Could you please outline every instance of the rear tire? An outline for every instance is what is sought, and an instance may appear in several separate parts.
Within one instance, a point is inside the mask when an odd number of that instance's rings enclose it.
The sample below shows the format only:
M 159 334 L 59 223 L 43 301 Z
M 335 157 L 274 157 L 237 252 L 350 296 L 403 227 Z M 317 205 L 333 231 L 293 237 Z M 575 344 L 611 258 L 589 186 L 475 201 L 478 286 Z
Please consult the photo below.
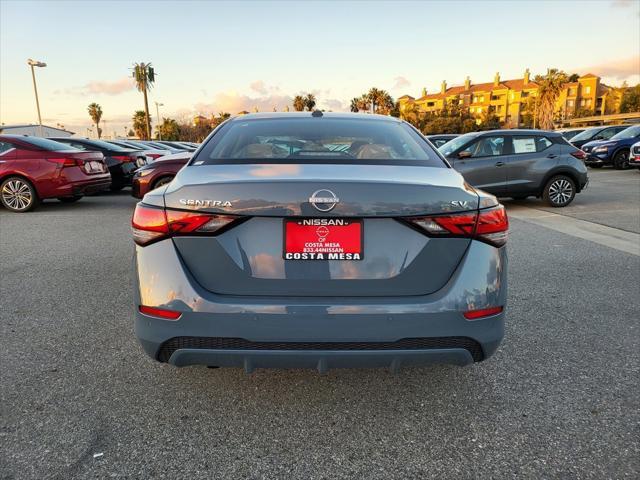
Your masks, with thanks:
M 40 202 L 35 189 L 29 181 L 21 177 L 14 176 L 4 180 L 0 186 L 0 201 L 5 208 L 13 212 L 20 213 L 30 211 L 36 208 Z
M 73 203 L 79 200 L 84 197 L 81 194 L 80 196 L 66 197 L 58 197 L 58 200 L 63 203 Z
M 556 175 L 549 180 L 545 186 L 543 192 L 543 199 L 549 206 L 557 208 L 569 205 L 574 199 L 576 192 L 576 186 L 573 179 L 565 175 Z
M 616 153 L 613 160 L 613 164 L 615 169 L 620 170 L 624 170 L 629 168 L 629 152 L 623 150 Z
M 172 176 L 166 176 L 160 178 L 155 181 L 152 187 L 152 190 L 156 189 L 171 182 L 172 181 L 174 177 Z

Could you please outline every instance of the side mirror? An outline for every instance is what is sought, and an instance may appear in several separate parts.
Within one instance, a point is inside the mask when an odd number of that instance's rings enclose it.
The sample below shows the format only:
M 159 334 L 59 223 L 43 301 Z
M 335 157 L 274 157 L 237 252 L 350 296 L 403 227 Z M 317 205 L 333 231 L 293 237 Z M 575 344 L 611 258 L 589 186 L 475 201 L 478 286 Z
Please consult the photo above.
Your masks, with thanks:
M 468 150 L 464 150 L 460 152 L 457 155 L 459 159 L 464 159 L 472 157 L 472 152 Z

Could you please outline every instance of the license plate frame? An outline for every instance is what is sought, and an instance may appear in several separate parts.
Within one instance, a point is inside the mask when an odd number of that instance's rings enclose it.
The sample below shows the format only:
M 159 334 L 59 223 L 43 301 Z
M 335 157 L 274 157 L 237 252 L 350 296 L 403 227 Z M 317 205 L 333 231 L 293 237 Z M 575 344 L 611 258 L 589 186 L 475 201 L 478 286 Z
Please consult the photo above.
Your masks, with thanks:
M 363 219 L 357 218 L 287 218 L 283 219 L 283 235 L 282 258 L 288 261 L 360 261 L 364 259 L 364 224 Z M 334 236 L 332 240 L 327 240 L 330 236 Z M 289 224 L 294 226 L 288 228 Z

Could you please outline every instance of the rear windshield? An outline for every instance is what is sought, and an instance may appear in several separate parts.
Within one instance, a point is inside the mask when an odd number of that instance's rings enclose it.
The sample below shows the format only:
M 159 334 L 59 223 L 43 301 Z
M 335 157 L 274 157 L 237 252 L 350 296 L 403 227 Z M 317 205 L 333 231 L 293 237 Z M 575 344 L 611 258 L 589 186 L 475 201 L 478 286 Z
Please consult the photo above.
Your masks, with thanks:
M 306 164 L 357 164 L 416 165 L 442 167 L 447 167 L 426 140 L 410 127 L 400 122 L 368 119 L 328 118 L 280 118 L 236 120 L 224 124 L 207 143 L 191 164 L 285 163 Z
M 640 125 L 632 126 L 623 130 L 610 138 L 610 140 L 618 140 L 629 139 L 634 138 L 640 135 Z
M 42 150 L 53 151 L 63 151 L 78 150 L 68 145 L 55 141 L 43 138 L 37 137 L 20 137 L 20 141 L 27 143 L 37 148 Z
M 592 129 L 587 129 L 571 138 L 572 141 L 576 141 L 587 140 L 591 138 L 604 129 L 602 128 L 594 128 Z
M 93 145 L 107 150 L 124 152 L 129 151 L 132 149 L 130 148 L 126 148 L 116 145 L 104 141 L 98 140 L 93 140 L 93 139 L 89 141 L 88 140 L 87 145 Z

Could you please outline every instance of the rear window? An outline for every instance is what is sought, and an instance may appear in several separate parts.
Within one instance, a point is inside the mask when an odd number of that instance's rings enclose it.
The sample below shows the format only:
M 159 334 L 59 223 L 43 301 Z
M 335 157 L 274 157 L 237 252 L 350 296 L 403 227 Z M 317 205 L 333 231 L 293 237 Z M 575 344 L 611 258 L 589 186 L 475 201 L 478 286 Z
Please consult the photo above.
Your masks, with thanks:
M 587 129 L 571 138 L 572 141 L 578 141 L 587 140 L 591 138 L 604 129 L 600 128 L 594 128 L 592 129 Z
M 283 163 L 308 164 L 328 163 L 333 164 L 396 164 L 447 167 L 424 138 L 410 127 L 400 122 L 379 120 L 338 118 L 281 118 L 237 120 L 223 124 L 194 160 L 193 164 Z
M 107 150 L 124 152 L 132 150 L 131 148 L 126 148 L 116 145 L 104 141 L 98 140 L 92 140 L 89 142 L 85 142 L 89 145 L 93 145 Z
M 51 140 L 43 138 L 37 137 L 21 137 L 19 141 L 29 144 L 41 150 L 52 151 L 63 151 L 76 150 L 76 149 L 66 144 Z
M 611 137 L 611 140 L 618 140 L 629 139 L 634 138 L 640 135 L 640 125 L 632 126 L 625 129 Z

